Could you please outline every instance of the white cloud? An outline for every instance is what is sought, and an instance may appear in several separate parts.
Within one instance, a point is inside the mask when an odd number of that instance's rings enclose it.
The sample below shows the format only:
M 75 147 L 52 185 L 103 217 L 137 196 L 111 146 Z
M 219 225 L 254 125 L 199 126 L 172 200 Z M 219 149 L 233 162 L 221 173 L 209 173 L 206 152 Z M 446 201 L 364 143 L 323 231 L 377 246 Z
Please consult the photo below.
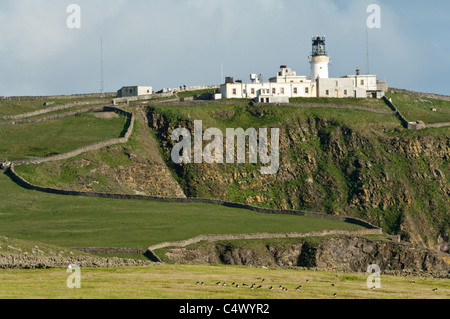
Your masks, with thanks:
M 289 64 L 300 74 L 309 74 L 308 54 L 311 48 L 310 37 L 316 34 L 327 35 L 328 50 L 334 62 L 331 68 L 331 76 L 353 73 L 356 66 L 366 69 L 365 23 L 368 16 L 366 8 L 369 3 L 379 3 L 382 9 L 382 29 L 370 31 L 371 71 L 399 86 L 418 88 L 421 84 L 429 85 L 428 79 L 435 68 L 430 68 L 427 48 L 418 38 L 418 34 L 409 32 L 414 23 L 405 18 L 398 7 L 385 1 L 357 0 L 342 1 L 319 0 L 315 1 L 281 0 L 206 0 L 136 1 L 119 0 L 99 1 L 75 0 L 67 1 L 45 0 L 9 0 L 0 4 L 0 45 L 1 95 L 72 93 L 98 91 L 100 84 L 100 35 L 104 38 L 106 90 L 113 91 L 126 84 L 148 84 L 157 88 L 195 84 L 216 84 L 220 77 L 220 64 L 224 63 L 225 74 L 246 80 L 249 73 L 263 73 L 266 80 L 273 75 L 280 64 Z M 69 31 L 66 26 L 66 7 L 71 3 L 80 4 L 82 11 L 82 29 Z M 440 56 L 446 56 L 438 43 L 433 49 Z M 424 28 L 433 28 L 430 21 Z

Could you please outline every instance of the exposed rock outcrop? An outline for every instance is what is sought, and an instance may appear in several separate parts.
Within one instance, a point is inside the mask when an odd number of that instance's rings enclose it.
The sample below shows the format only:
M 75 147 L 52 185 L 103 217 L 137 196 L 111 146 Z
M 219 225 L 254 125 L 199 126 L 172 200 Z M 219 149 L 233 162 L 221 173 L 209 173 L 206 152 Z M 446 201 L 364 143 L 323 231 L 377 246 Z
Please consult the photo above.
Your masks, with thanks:
M 0 269 L 24 269 L 47 268 L 67 268 L 69 265 L 74 264 L 84 268 L 113 267 L 145 266 L 154 265 L 154 262 L 148 261 L 131 259 L 111 258 L 100 258 L 87 256 L 67 257 L 56 257 L 30 256 L 18 254 L 14 254 L 0 253 Z
M 316 116 L 289 119 L 276 126 L 280 128 L 280 168 L 276 175 L 261 175 L 256 165 L 215 164 L 201 164 L 173 165 L 170 160 L 170 152 L 175 142 L 171 140 L 171 133 L 177 127 L 183 127 L 193 131 L 193 122 L 179 113 L 167 113 L 151 107 L 148 114 L 148 124 L 158 134 L 161 149 L 169 166 L 178 176 L 186 195 L 192 197 L 212 198 L 281 209 L 294 209 L 307 210 L 330 214 L 359 217 L 381 227 L 387 233 L 400 235 L 401 239 L 422 247 L 429 247 L 438 251 L 447 246 L 443 237 L 438 241 L 439 234 L 443 231 L 449 233 L 450 188 L 449 183 L 450 137 L 425 131 L 418 133 L 405 132 L 389 123 L 384 126 L 380 124 L 364 127 L 345 125 L 338 121 Z M 276 106 L 256 106 L 249 108 L 242 107 L 237 111 L 219 111 L 212 107 L 205 121 L 223 121 L 223 114 L 227 113 L 227 121 L 232 122 L 237 113 L 247 112 L 255 125 L 261 120 L 261 127 L 266 126 L 265 121 L 280 117 Z
M 383 272 L 398 273 L 425 273 L 440 277 L 450 277 L 450 255 L 431 250 L 415 248 L 409 245 L 379 240 L 375 241 L 359 237 L 332 237 L 315 244 L 305 241 L 301 241 L 288 245 L 264 245 L 253 247 L 241 247 L 226 243 L 216 243 L 193 249 L 183 248 L 174 248 L 167 251 L 166 256 L 177 264 L 221 264 L 260 267 L 303 267 L 331 271 L 354 272 L 365 272 L 370 264 L 378 264 Z

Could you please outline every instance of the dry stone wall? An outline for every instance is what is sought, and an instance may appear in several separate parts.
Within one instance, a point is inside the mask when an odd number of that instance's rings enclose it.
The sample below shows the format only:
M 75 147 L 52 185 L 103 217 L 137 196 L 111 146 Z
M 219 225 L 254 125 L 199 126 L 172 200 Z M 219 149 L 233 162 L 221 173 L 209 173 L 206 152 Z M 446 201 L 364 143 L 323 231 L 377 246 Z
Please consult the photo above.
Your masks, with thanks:
M 22 114 L 6 116 L 0 117 L 0 121 L 9 120 L 18 120 L 32 117 L 44 114 L 67 109 L 77 106 L 90 105 L 100 104 L 104 104 L 106 102 L 103 100 L 93 100 L 95 101 L 75 102 L 57 106 L 43 109 L 35 111 Z
M 3 126 L 15 125 L 26 124 L 37 123 L 42 122 L 59 119 L 67 117 L 74 116 L 82 114 L 91 112 L 100 111 L 104 109 L 104 106 L 96 106 L 98 107 L 83 108 L 85 109 L 75 111 L 67 112 L 60 114 L 52 115 L 44 117 L 38 118 L 29 119 L 15 120 L 13 121 L 0 123 L 0 127 Z
M 211 242 L 235 240 L 271 239 L 294 238 L 317 237 L 323 237 L 331 235 L 359 236 L 368 235 L 382 235 L 382 229 L 367 229 L 365 230 L 348 231 L 340 230 L 327 230 L 318 232 L 300 233 L 280 233 L 276 234 L 272 233 L 239 234 L 223 235 L 202 235 L 182 241 L 174 242 L 167 242 L 154 245 L 147 248 L 151 251 L 169 247 L 184 247 L 204 241 Z
M 395 112 L 393 111 L 386 110 L 366 107 L 351 105 L 326 104 L 326 106 L 324 104 L 314 103 L 289 103 L 289 105 L 296 106 L 296 107 L 313 108 L 322 108 L 327 107 L 326 108 L 347 109 L 353 109 L 365 111 L 382 114 L 395 114 Z M 255 105 L 266 105 L 268 104 L 255 103 Z
M 427 93 L 411 91 L 403 89 L 391 88 L 389 88 L 389 92 L 392 93 L 399 93 L 404 94 L 413 95 L 424 98 L 429 98 L 443 100 L 450 101 L 450 96 L 437 94 L 431 93 Z
M 340 221 L 362 226 L 377 233 L 381 233 L 381 229 L 363 220 L 357 218 L 337 216 L 311 212 L 292 210 L 281 210 L 258 207 L 246 204 L 229 202 L 216 199 L 196 198 L 178 198 L 160 197 L 140 195 L 134 195 L 107 193 L 88 192 L 70 191 L 38 186 L 27 181 L 15 172 L 14 165 L 7 168 L 6 174 L 15 182 L 19 185 L 27 189 L 48 193 L 64 195 L 118 199 L 144 200 L 175 203 L 198 203 L 220 205 L 227 207 L 246 209 L 261 213 L 272 214 L 282 214 L 304 216 Z
M 148 266 L 156 265 L 150 261 L 131 259 L 124 259 L 115 257 L 111 258 L 104 258 L 87 256 L 69 257 L 62 257 L 56 256 L 52 257 L 38 256 L 34 256 L 19 254 L 10 254 L 0 253 L 0 269 L 35 269 L 58 268 L 67 268 L 68 265 L 75 264 L 83 268 L 94 268 L 125 267 Z
M 27 100 L 43 100 L 50 99 L 48 100 L 59 99 L 69 99 L 92 98 L 96 98 L 115 97 L 117 96 L 117 92 L 109 92 L 105 93 L 96 93 L 82 94 L 64 95 L 42 96 L 17 96 L 3 97 L 5 96 L 0 97 L 0 100 L 16 101 Z
M 395 113 L 401 121 L 403 126 L 408 129 L 415 130 L 420 130 L 428 128 L 438 128 L 450 126 L 450 122 L 436 123 L 430 124 L 426 124 L 421 121 L 417 121 L 413 122 L 408 121 L 395 106 L 390 99 L 384 96 L 383 99 L 387 104 Z M 390 89 L 390 93 L 400 93 L 416 95 L 420 97 L 429 98 L 439 99 L 443 100 L 450 101 L 450 97 L 441 95 L 424 93 L 414 92 L 405 90 L 397 89 Z
M 133 114 L 116 107 L 96 107 L 85 110 L 70 112 L 65 114 L 61 114 L 41 119 L 26 120 L 26 123 L 39 122 L 50 118 L 53 119 L 71 116 L 76 114 L 98 110 L 102 110 L 108 112 L 114 112 L 126 116 L 128 120 L 126 124 L 127 130 L 124 137 L 107 140 L 86 146 L 63 154 L 59 154 L 51 157 L 34 159 L 30 160 L 14 161 L 10 163 L 0 163 L 2 167 L 33 164 L 40 164 L 45 162 L 62 160 L 70 158 L 86 152 L 97 150 L 111 145 L 127 143 L 133 132 L 135 118 Z M 8 125 L 16 124 L 20 124 L 20 122 L 13 122 Z

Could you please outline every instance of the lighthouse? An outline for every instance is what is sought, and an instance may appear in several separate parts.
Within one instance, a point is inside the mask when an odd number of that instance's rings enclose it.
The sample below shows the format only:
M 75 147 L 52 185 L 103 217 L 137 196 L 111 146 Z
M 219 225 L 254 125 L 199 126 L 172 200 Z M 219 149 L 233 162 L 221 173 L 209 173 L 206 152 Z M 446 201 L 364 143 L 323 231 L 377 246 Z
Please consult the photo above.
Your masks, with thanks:
M 328 67 L 330 60 L 327 54 L 325 46 L 325 36 L 316 36 L 312 38 L 312 52 L 310 60 L 311 68 L 311 75 L 310 77 L 311 81 L 315 81 L 319 78 L 329 78 Z

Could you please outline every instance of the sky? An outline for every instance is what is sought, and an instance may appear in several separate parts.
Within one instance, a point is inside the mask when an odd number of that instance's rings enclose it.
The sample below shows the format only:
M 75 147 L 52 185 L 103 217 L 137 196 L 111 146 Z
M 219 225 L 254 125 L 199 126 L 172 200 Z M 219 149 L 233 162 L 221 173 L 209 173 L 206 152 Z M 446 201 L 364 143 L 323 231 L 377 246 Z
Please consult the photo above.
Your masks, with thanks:
M 152 86 L 154 90 L 197 85 L 214 85 L 223 82 L 222 74 L 248 82 L 250 73 L 262 74 L 264 81 L 275 75 L 281 64 L 294 68 L 298 75 L 310 75 L 310 66 L 308 60 L 311 50 L 311 36 L 325 34 L 327 50 L 331 58 L 330 77 L 338 77 L 354 73 L 358 65 L 363 73 L 377 74 L 379 80 L 386 80 L 390 87 L 450 95 L 448 74 L 450 70 L 450 1 L 442 0 L 420 1 L 352 0 L 90 0 L 1 0 L 0 5 L 0 96 L 48 95 L 94 93 L 101 91 L 101 37 L 103 42 L 104 91 L 114 92 L 125 86 L 137 85 Z M 368 28 L 367 21 L 372 12 L 366 12 L 370 4 L 377 4 L 380 9 L 380 28 Z M 80 7 L 79 20 L 73 20 L 73 11 L 67 12 L 67 7 L 74 3 Z M 68 21 L 80 21 L 79 28 L 69 28 Z M 367 64 L 367 46 L 370 55 Z

